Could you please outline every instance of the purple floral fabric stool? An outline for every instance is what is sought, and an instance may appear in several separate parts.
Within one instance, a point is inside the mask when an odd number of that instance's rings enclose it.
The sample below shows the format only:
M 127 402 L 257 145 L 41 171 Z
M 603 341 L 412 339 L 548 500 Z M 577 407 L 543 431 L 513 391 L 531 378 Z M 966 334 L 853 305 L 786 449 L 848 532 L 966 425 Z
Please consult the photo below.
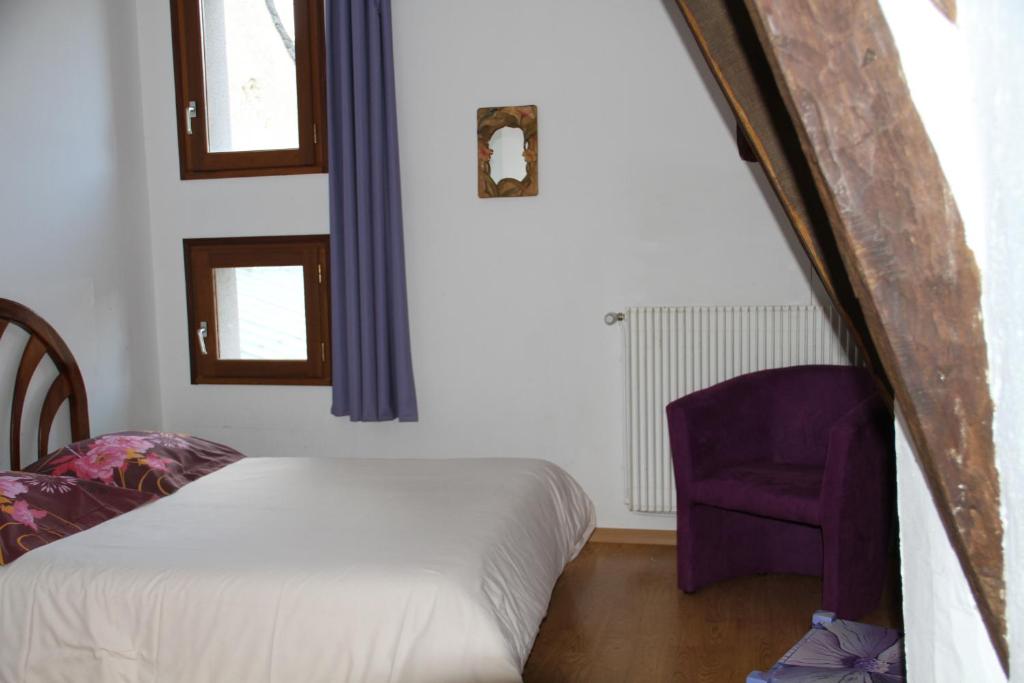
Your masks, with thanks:
M 811 630 L 767 672 L 754 671 L 747 676 L 746 683 L 796 682 L 813 683 L 902 683 L 906 680 L 902 635 L 896 630 L 851 621 L 836 619 L 833 612 L 819 611 L 813 615 Z

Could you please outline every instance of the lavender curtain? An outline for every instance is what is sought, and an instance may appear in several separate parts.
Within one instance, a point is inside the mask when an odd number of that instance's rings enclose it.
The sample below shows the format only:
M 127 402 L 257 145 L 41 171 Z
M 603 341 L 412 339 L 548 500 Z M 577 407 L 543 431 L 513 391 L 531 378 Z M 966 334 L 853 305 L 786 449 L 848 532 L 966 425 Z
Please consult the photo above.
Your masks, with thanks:
M 327 29 L 328 123 L 332 288 L 332 322 L 333 414 L 359 421 L 416 420 L 418 414 L 410 351 L 404 257 L 390 0 L 326 0 Z

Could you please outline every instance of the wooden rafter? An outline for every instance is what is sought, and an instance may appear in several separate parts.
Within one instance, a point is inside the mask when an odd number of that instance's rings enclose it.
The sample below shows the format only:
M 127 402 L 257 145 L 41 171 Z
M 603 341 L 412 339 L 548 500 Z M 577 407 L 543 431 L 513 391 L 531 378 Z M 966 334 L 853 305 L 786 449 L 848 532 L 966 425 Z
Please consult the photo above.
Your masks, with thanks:
M 892 36 L 876 0 L 745 0 L 798 133 L 854 289 L 862 305 L 870 333 L 905 416 L 915 450 L 946 531 L 960 561 L 1003 667 L 1008 667 L 999 490 L 992 433 L 992 403 L 987 382 L 986 346 L 982 324 L 979 271 L 966 242 L 959 212 L 929 138 L 911 98 Z
M 956 22 L 957 13 L 956 0 L 932 0 L 933 4 L 944 14 L 949 21 Z

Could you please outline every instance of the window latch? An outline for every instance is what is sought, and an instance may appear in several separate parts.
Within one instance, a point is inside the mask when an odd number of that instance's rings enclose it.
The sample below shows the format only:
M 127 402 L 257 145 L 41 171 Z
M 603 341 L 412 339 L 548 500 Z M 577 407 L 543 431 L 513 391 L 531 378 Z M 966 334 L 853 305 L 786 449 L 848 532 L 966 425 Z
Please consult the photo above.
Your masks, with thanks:
M 189 101 L 185 111 L 186 131 L 189 136 L 193 134 L 192 120 L 197 116 L 197 107 L 195 101 Z
M 200 350 L 203 355 L 207 355 L 206 341 L 208 334 L 208 327 L 206 321 L 202 321 L 196 331 Z

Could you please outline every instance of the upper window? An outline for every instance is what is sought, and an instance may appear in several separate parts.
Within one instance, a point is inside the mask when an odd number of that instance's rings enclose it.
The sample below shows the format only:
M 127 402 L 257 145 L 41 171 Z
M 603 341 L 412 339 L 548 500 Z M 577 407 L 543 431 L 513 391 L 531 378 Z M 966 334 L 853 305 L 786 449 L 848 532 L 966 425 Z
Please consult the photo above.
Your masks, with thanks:
M 326 171 L 326 151 L 323 142 L 325 122 L 322 0 L 172 0 L 177 113 L 181 175 L 182 179 L 321 172 Z

